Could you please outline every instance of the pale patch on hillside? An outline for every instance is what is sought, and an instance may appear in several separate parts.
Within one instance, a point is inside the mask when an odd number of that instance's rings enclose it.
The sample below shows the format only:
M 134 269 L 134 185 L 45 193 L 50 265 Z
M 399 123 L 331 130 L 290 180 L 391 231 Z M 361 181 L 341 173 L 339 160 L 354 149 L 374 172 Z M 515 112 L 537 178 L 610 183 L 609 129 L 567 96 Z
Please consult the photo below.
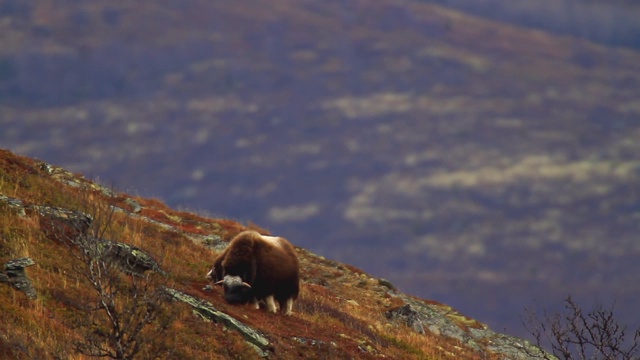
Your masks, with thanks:
M 488 185 L 506 185 L 523 179 L 538 180 L 565 180 L 573 182 L 584 182 L 591 181 L 595 178 L 612 178 L 627 179 L 634 175 L 640 168 L 640 161 L 617 162 L 597 160 L 558 161 L 547 155 L 533 155 L 524 157 L 518 161 L 505 167 L 496 167 L 488 166 L 470 170 L 464 170 L 449 172 L 442 172 L 420 179 L 409 184 L 403 184 L 403 188 L 407 186 L 417 188 L 426 187 L 472 187 Z
M 614 209 L 621 206 L 633 207 L 633 201 L 624 206 L 619 204 L 620 200 L 632 195 L 627 192 L 640 181 L 640 162 L 635 160 L 579 159 L 572 161 L 558 157 L 528 154 L 515 160 L 497 159 L 492 163 L 481 162 L 448 171 L 423 172 L 407 171 L 388 174 L 377 179 L 364 180 L 351 188 L 355 191 L 344 212 L 345 219 L 363 228 L 369 228 L 378 224 L 392 224 L 412 239 L 403 246 L 406 254 L 445 261 L 489 257 L 493 249 L 505 247 L 534 250 L 547 256 L 563 256 L 559 249 L 571 253 L 592 251 L 610 256 L 621 256 L 627 251 L 638 248 L 632 218 L 614 215 Z M 599 214 L 592 222 L 585 224 L 583 218 L 585 211 L 593 211 Z M 613 146 L 612 151 L 621 151 L 623 142 Z M 610 235 L 613 231 L 617 234 L 614 239 Z
M 429 94 L 414 95 L 407 93 L 395 93 L 387 92 L 358 97 L 348 96 L 326 101 L 322 105 L 325 110 L 336 110 L 349 119 L 374 117 L 392 114 L 397 114 L 413 112 L 419 112 L 438 116 L 454 114 L 463 114 L 473 109 L 473 112 L 500 111 L 513 110 L 516 105 L 513 101 L 495 98 L 487 99 L 482 99 L 471 96 L 441 96 Z
M 306 204 L 303 204 L 286 206 L 282 207 L 274 207 L 270 208 L 268 212 L 268 216 L 271 221 L 278 222 L 294 222 L 303 221 L 315 216 L 320 212 L 320 208 L 318 204 L 310 203 Z
M 467 169 L 448 171 L 438 171 L 432 174 L 419 175 L 395 173 L 388 175 L 383 178 L 364 184 L 358 194 L 352 198 L 352 204 L 362 204 L 368 196 L 379 192 L 381 188 L 392 189 L 396 192 L 407 195 L 411 195 L 429 188 L 469 188 L 487 186 L 504 186 L 523 181 L 529 181 L 540 182 L 562 180 L 577 183 L 588 183 L 594 193 L 607 192 L 606 179 L 629 180 L 637 177 L 640 170 L 640 161 L 579 160 L 575 161 L 567 161 L 557 160 L 545 155 L 533 155 L 524 157 L 504 166 L 486 165 Z M 599 179 L 603 181 L 596 182 Z M 419 157 L 415 156 L 410 159 Z
M 254 112 L 258 111 L 258 105 L 249 103 L 249 105 L 236 97 L 230 96 L 225 97 L 215 96 L 205 96 L 203 97 L 190 99 L 186 106 L 189 111 L 209 113 L 217 113 L 227 111 Z

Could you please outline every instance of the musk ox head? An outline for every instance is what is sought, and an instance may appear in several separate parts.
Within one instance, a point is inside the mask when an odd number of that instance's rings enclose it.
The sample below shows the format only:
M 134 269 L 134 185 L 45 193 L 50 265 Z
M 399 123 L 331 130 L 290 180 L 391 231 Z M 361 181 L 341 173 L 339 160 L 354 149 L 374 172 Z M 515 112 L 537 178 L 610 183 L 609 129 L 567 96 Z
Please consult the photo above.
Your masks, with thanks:
M 221 264 L 216 267 L 215 265 L 207 274 L 207 279 L 217 285 L 222 286 L 224 291 L 224 297 L 226 301 L 232 304 L 245 304 L 254 301 L 254 296 L 252 288 L 250 284 L 243 280 L 242 276 L 228 274 L 224 276 Z
M 254 301 L 254 296 L 252 287 L 239 276 L 226 275 L 222 280 L 216 282 L 216 285 L 222 285 L 224 290 L 224 297 L 227 302 L 231 304 L 244 304 Z

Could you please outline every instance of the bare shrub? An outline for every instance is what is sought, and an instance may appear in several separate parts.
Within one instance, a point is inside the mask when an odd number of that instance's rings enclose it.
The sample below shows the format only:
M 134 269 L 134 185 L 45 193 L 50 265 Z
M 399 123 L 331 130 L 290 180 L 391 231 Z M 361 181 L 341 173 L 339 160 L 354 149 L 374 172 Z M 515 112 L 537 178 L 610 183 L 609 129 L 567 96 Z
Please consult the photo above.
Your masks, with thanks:
M 527 310 L 527 315 L 523 321 L 526 330 L 533 336 L 539 347 L 551 349 L 551 354 L 537 355 L 531 355 L 535 358 L 547 359 L 582 360 L 628 360 L 639 359 L 640 341 L 640 329 L 635 330 L 631 338 L 627 337 L 627 328 L 618 322 L 613 313 L 613 305 L 609 308 L 598 305 L 588 312 L 582 309 L 570 295 L 564 301 L 564 312 L 551 314 L 545 311 L 541 317 L 535 311 Z
M 92 219 L 90 226 L 78 225 L 74 222 L 65 222 L 63 227 L 78 226 L 77 231 L 56 231 L 55 233 L 65 238 L 58 239 L 68 250 L 74 260 L 73 270 L 82 283 L 86 297 L 76 300 L 76 310 L 85 313 L 77 324 L 83 329 L 81 337 L 75 344 L 76 350 L 85 355 L 115 359 L 132 359 L 138 356 L 149 358 L 161 357 L 165 346 L 160 340 L 171 324 L 173 317 L 168 304 L 171 300 L 162 289 L 168 279 L 157 271 L 131 272 L 132 266 L 123 266 L 123 261 L 111 251 L 116 240 L 125 233 L 126 219 L 121 215 L 117 221 L 115 209 L 108 204 L 92 196 L 88 188 L 78 210 Z M 137 253 L 149 257 L 136 248 Z

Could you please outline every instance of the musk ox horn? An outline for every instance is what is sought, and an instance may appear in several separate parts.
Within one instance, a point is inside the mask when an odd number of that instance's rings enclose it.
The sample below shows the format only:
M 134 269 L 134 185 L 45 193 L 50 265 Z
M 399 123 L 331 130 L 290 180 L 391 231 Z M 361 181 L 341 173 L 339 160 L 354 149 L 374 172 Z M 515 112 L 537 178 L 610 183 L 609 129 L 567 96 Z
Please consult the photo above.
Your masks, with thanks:
M 225 282 L 224 278 L 223 280 L 218 281 L 213 284 L 215 285 L 223 285 Z M 244 281 L 240 284 L 245 287 L 252 288 L 251 285 L 246 282 L 244 282 Z

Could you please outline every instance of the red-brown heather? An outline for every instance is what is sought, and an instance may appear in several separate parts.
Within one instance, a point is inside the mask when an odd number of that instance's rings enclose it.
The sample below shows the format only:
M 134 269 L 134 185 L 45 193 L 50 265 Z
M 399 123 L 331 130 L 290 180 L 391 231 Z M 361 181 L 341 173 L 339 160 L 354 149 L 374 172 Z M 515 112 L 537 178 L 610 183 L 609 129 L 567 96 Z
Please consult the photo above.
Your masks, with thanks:
M 173 210 L 157 199 L 146 199 L 121 193 L 107 193 L 98 185 L 78 174 L 73 174 L 56 167 L 45 167 L 41 162 L 2 150 L 0 154 L 0 195 L 21 200 L 24 205 L 46 205 L 69 209 L 85 209 L 92 207 L 115 206 L 128 211 L 115 211 L 109 235 L 114 240 L 136 246 L 155 258 L 168 275 L 164 280 L 167 285 L 205 301 L 265 335 L 272 344 L 271 353 L 277 359 L 321 358 L 490 359 L 496 356 L 468 347 L 456 340 L 429 333 L 419 334 L 402 325 L 391 323 L 384 315 L 385 311 L 402 306 L 404 301 L 380 290 L 380 284 L 359 269 L 322 258 L 300 248 L 296 249 L 300 261 L 301 277 L 301 291 L 292 316 L 257 311 L 250 305 L 230 305 L 225 302 L 220 289 L 202 290 L 208 284 L 204 276 L 218 253 L 203 242 L 193 241 L 196 235 L 219 236 L 224 242 L 250 227 L 229 219 L 211 218 L 184 211 Z M 0 264 L 15 258 L 30 257 L 37 264 L 26 269 L 38 293 L 36 300 L 28 300 L 24 294 L 0 283 L 0 357 L 24 359 L 86 358 L 75 350 L 75 344 L 88 335 L 84 324 L 90 302 L 96 294 L 73 269 L 74 260 L 61 242 L 48 239 L 41 229 L 39 215 L 33 211 L 22 215 L 0 202 Z M 172 321 L 161 337 L 151 338 L 138 354 L 139 358 L 150 358 L 152 349 L 163 349 L 162 358 L 186 359 L 209 358 L 254 358 L 258 356 L 238 332 L 225 330 L 224 325 L 204 320 L 194 315 L 188 305 L 176 301 L 163 305 L 171 307 Z M 132 216 L 131 199 L 143 209 Z M 462 322 L 482 326 L 452 311 Z M 151 335 L 160 324 L 151 324 L 147 330 Z
M 290 0 L 254 1 L 98 1 L 0 0 L 0 80 L 1 146 L 115 184 L 114 188 L 162 198 L 169 204 L 237 219 L 252 220 L 301 246 L 390 278 L 396 286 L 424 298 L 437 298 L 499 328 L 524 334 L 519 316 L 532 300 L 551 308 L 568 293 L 588 299 L 616 297 L 623 317 L 634 320 L 640 279 L 637 262 L 637 228 L 640 138 L 640 46 L 638 1 L 537 0 L 301 1 Z M 161 201 L 133 198 L 142 204 L 140 214 L 193 234 L 212 234 L 244 224 L 202 221 L 182 210 L 174 218 Z M 454 4 L 467 4 L 501 18 L 511 15 L 518 21 L 507 24 L 453 9 Z M 529 28 L 560 20 L 563 26 L 575 26 L 575 37 Z M 598 33 L 636 43 L 629 48 L 618 42 L 590 42 L 587 35 Z M 143 226 L 151 234 L 181 241 L 182 235 L 154 226 Z M 123 195 L 109 200 L 126 210 L 136 210 Z M 45 198 L 61 191 L 54 189 L 24 196 Z

